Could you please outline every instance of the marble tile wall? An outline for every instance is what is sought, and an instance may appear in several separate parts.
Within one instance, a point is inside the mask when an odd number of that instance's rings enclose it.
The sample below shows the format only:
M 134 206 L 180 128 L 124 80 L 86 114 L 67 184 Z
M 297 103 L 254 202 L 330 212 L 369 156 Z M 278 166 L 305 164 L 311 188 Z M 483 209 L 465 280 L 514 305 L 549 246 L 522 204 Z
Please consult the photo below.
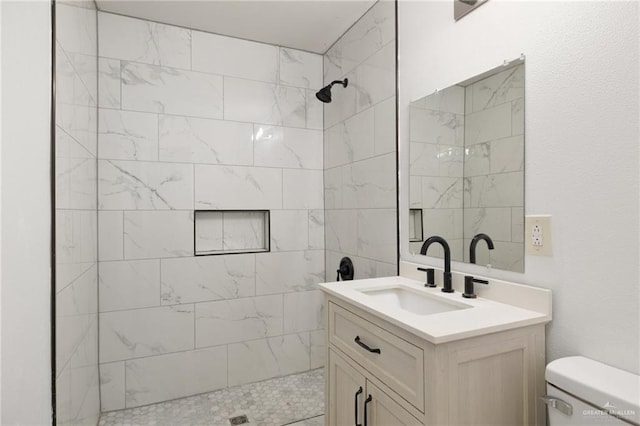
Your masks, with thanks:
M 323 110 L 313 94 L 322 84 L 323 56 L 105 13 L 98 13 L 99 41 L 98 81 L 99 103 L 97 143 L 84 142 L 98 153 L 100 372 L 102 410 L 109 411 L 142 405 L 316 368 L 323 364 L 322 299 L 317 283 L 324 281 Z M 194 210 L 271 210 L 270 252 L 194 257 Z M 361 187 L 372 196 L 379 194 L 396 201 L 386 184 L 370 183 L 367 171 L 350 164 L 345 172 L 352 192 Z M 362 108 L 382 114 L 392 93 L 384 92 L 369 101 L 362 99 Z M 395 144 L 380 139 L 376 154 L 392 157 Z M 362 253 L 394 262 L 389 253 L 377 253 L 368 246 Z M 235 247 L 232 229 L 225 229 L 220 235 L 231 248 Z M 212 222 L 208 241 L 215 244 L 216 224 Z M 376 68 L 379 60 L 372 57 L 368 66 Z
M 324 84 L 338 79 L 349 78 L 348 87 L 334 86 L 332 103 L 324 104 L 324 189 L 327 279 L 333 280 L 341 258 L 348 255 L 354 263 L 356 279 L 397 275 L 396 139 L 395 124 L 396 109 L 395 100 L 395 14 L 393 2 L 378 2 L 324 54 Z
M 98 351 L 97 178 L 97 41 L 96 11 L 93 2 L 84 4 L 76 3 L 57 4 L 55 10 L 56 27 L 55 42 L 56 73 L 55 152 L 55 192 L 56 276 L 56 378 L 57 424 L 96 424 L 100 413 Z
M 477 250 L 477 264 L 489 264 L 500 269 L 524 271 L 523 231 L 524 193 L 524 95 L 525 65 L 521 64 L 488 77 L 465 87 L 465 141 L 466 151 L 464 163 L 464 246 L 468 248 L 472 236 L 479 232 L 484 232 L 490 235 L 496 246 L 495 250 Z M 468 262 L 468 251 L 464 259 Z
M 465 124 L 465 89 L 461 86 L 452 86 L 412 103 L 410 109 L 410 186 L 411 190 L 410 203 L 412 208 L 422 208 L 423 234 L 425 239 L 434 235 L 439 235 L 446 239 L 451 249 L 451 259 L 459 261 L 464 260 L 463 219 L 464 162 L 468 157 L 464 156 L 465 148 L 464 132 Z M 429 248 L 428 255 L 442 257 L 444 253 L 440 245 L 435 245 Z M 424 241 L 410 242 L 410 252 L 418 253 Z

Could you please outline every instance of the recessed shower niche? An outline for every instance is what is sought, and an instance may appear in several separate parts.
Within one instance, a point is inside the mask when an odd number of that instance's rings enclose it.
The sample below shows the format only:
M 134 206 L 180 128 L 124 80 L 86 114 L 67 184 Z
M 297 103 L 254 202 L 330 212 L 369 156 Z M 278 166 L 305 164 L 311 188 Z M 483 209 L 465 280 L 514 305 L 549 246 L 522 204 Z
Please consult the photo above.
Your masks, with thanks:
M 194 252 L 196 256 L 239 253 L 270 252 L 270 212 L 266 210 L 195 210 L 194 215 Z

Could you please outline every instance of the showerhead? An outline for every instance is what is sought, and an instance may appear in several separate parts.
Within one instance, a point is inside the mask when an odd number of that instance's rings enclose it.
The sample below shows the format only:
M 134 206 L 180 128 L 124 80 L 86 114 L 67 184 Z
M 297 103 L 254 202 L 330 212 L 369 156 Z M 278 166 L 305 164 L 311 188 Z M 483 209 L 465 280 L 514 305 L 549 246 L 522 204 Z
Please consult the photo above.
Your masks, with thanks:
M 334 84 L 342 84 L 345 89 L 348 85 L 348 79 L 346 78 L 343 80 L 336 80 L 319 90 L 316 94 L 317 99 L 324 103 L 331 103 L 332 99 L 331 89 Z

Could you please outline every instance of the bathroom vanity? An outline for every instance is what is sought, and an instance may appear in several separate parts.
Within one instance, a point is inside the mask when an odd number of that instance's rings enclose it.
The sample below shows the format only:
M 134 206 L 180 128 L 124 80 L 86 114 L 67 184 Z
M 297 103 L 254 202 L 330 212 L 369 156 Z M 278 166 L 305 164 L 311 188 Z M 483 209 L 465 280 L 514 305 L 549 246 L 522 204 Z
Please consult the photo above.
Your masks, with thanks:
M 422 282 L 402 277 L 389 277 L 346 282 L 321 284 L 325 297 L 327 351 L 326 386 L 326 425 L 456 425 L 460 424 L 523 425 L 545 424 L 545 410 L 538 397 L 544 395 L 545 341 L 544 325 L 551 320 L 551 292 L 547 290 L 492 281 L 488 292 L 500 300 L 492 300 L 481 295 L 476 299 L 463 299 L 459 291 L 449 294 L 442 293 L 439 288 L 425 288 Z M 508 300 L 521 300 L 525 307 L 507 303 Z M 454 277 L 454 288 L 459 288 L 461 277 Z

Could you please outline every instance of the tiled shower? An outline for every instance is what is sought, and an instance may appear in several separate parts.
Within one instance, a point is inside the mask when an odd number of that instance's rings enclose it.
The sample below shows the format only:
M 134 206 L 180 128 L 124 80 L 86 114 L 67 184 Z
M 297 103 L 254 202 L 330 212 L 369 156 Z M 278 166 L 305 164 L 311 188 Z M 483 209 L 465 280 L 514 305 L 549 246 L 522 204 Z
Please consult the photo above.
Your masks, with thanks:
M 57 423 L 95 423 L 99 413 L 149 404 L 319 368 L 324 364 L 323 307 L 318 282 L 332 281 L 341 256 L 353 258 L 357 279 L 396 274 L 395 12 L 393 2 L 379 2 L 323 55 L 95 11 L 91 2 L 56 5 L 57 32 L 56 155 L 58 366 Z M 348 77 L 349 88 L 334 88 L 333 102 L 323 107 L 313 94 L 326 83 Z M 196 256 L 200 244 L 216 255 Z

